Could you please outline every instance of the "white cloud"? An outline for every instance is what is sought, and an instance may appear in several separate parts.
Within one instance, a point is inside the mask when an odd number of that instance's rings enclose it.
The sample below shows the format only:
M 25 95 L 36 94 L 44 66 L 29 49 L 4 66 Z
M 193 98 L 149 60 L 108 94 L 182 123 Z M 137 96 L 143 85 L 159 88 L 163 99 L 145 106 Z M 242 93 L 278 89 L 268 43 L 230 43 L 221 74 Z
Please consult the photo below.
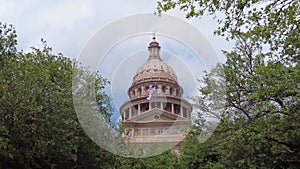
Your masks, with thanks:
M 143 13 L 151 13 L 155 11 L 157 1 L 126 0 L 53 0 L 49 1 L 43 0 L 0 0 L 0 21 L 14 24 L 16 28 L 18 36 L 19 49 L 23 49 L 27 52 L 30 46 L 34 46 L 39 47 L 41 38 L 44 38 L 49 46 L 52 47 L 55 53 L 60 52 L 65 56 L 75 58 L 79 55 L 84 46 L 91 36 L 106 25 L 126 16 Z M 146 62 L 140 56 L 147 58 L 147 52 L 148 38 L 143 43 L 139 43 L 128 40 L 112 50 L 110 54 L 116 57 L 110 59 L 120 59 L 120 55 L 131 56 L 123 62 L 119 69 L 114 68 L 112 69 L 104 68 L 112 71 L 107 73 L 120 72 L 120 79 L 115 79 L 114 90 L 118 92 L 114 96 L 117 101 L 116 105 L 120 105 L 124 101 L 128 99 L 127 90 L 132 81 L 132 74 L 140 64 Z M 200 78 L 202 71 L 193 65 L 198 62 L 190 58 L 187 51 L 177 49 L 177 51 L 172 50 L 172 44 L 169 49 L 167 44 L 163 45 L 163 39 L 160 40 L 163 50 L 179 57 L 168 60 L 177 73 L 180 84 L 185 88 L 188 86 L 193 86 L 193 80 L 190 76 L 185 76 L 189 71 L 179 71 L 175 68 L 180 68 L 180 63 L 178 59 L 182 59 L 191 72 L 195 73 L 196 78 Z M 212 36 L 212 31 L 218 26 L 216 22 L 212 21 L 211 18 L 204 17 L 201 19 L 192 19 L 185 21 L 193 25 L 206 36 L 216 50 L 219 57 L 222 55 L 220 50 L 229 45 L 224 39 Z M 184 12 L 171 11 L 166 13 L 184 19 Z M 191 92 L 187 89 L 184 94 L 193 93 Z M 114 117 L 118 118 L 119 115 L 117 111 Z M 134 50 L 129 51 L 123 50 L 129 48 Z M 167 24 L 172 31 L 173 27 Z M 182 33 L 188 34 L 185 29 Z M 131 65 L 130 69 L 125 68 Z
M 93 16 L 93 7 L 91 1 L 70 0 L 66 0 L 68 1 L 62 1 L 61 3 L 57 3 L 56 6 L 48 8 L 45 10 L 40 11 L 38 19 L 39 24 L 45 26 L 49 26 L 55 28 L 63 28 L 67 27 L 74 26 L 75 23 L 82 20 Z
M 0 21 L 4 22 L 11 23 L 16 27 L 18 35 L 19 49 L 27 49 L 33 45 L 39 44 L 40 38 L 44 38 L 54 50 L 54 52 L 61 52 L 67 56 L 74 58 L 80 54 L 80 50 L 93 34 L 98 30 L 102 28 L 107 24 L 126 16 L 149 12 L 151 13 L 155 11 L 156 5 L 155 1 L 125 0 L 100 0 L 102 1 L 94 0 L 54 0 L 50 1 L 36 0 L 25 0 L 21 1 L 17 0 L 0 0 Z M 222 55 L 220 51 L 227 46 L 225 40 L 221 38 L 217 38 L 212 35 L 212 30 L 216 28 L 217 24 L 204 16 L 201 20 L 197 19 L 185 20 L 198 28 L 210 40 L 217 52 L 219 57 Z M 184 13 L 173 10 L 167 13 L 184 19 Z

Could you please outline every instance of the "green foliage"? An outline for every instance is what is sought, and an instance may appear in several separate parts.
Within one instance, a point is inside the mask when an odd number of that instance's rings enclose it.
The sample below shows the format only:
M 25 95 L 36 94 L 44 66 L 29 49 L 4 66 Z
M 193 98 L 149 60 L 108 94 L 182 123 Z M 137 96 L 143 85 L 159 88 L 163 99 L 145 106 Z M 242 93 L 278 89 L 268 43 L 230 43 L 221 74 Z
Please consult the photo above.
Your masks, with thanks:
M 13 26 L 8 27 L 4 24 L 0 24 L 0 30 L 1 34 L 0 41 L 0 119 L 0 168 L 86 168 L 113 167 L 115 158 L 112 154 L 105 151 L 95 144 L 89 138 L 82 129 L 79 123 L 73 106 L 72 89 L 72 79 L 75 72 L 82 72 L 82 78 L 86 79 L 92 76 L 97 79 L 97 83 L 92 86 L 96 88 L 96 101 L 98 105 L 95 109 L 109 121 L 111 110 L 109 100 L 103 91 L 104 85 L 108 82 L 98 75 L 94 75 L 83 69 L 76 66 L 77 64 L 61 54 L 55 55 L 51 54 L 51 49 L 43 40 L 44 48 L 42 49 L 32 48 L 32 52 L 28 53 L 17 52 L 16 47 L 16 35 Z M 83 86 L 79 90 L 85 90 Z
M 136 169 L 175 169 L 179 167 L 178 160 L 176 156 L 174 151 L 172 150 L 173 151 L 168 151 L 162 154 L 152 157 L 137 159 L 133 158 L 129 158 L 119 157 L 118 161 L 121 162 L 118 164 L 118 168 L 123 169 L 131 168 Z
M 270 1 L 251 0 L 253 1 L 235 0 L 224 1 L 206 0 L 193 1 L 181 0 L 177 1 L 169 0 L 158 1 L 157 13 L 161 13 L 177 8 L 186 12 L 187 18 L 200 17 L 206 14 L 214 15 L 221 26 L 214 31 L 218 35 L 228 35 L 227 39 L 236 41 L 232 51 L 223 51 L 227 58 L 226 62 L 218 65 L 210 72 L 206 74 L 202 81 L 204 85 L 200 89 L 200 96 L 194 99 L 198 102 L 199 116 L 197 126 L 201 130 L 192 134 L 183 148 L 183 154 L 180 161 L 188 168 L 299 168 L 300 164 L 299 158 L 300 154 L 300 106 L 300 56 L 299 43 L 300 27 L 299 1 L 288 0 Z M 197 142 L 197 137 L 207 130 L 203 118 L 208 117 L 218 118 L 221 122 L 211 138 L 204 143 Z M 209 158 L 212 153 L 215 158 Z
M 168 11 L 177 7 L 181 10 L 186 12 L 186 18 L 200 17 L 206 14 L 213 15 L 217 20 L 220 26 L 215 32 L 218 35 L 224 36 L 228 32 L 228 39 L 234 39 L 238 36 L 242 36 L 246 38 L 251 38 L 251 43 L 255 44 L 263 48 L 262 52 L 269 56 L 285 62 L 293 62 L 291 63 L 299 62 L 300 57 L 299 54 L 300 36 L 299 32 L 300 28 L 299 5 L 299 1 L 289 0 L 270 0 L 266 1 L 262 0 L 223 0 L 219 1 L 213 0 L 200 0 L 196 1 L 184 0 L 160 0 L 158 3 L 156 12 L 159 14 Z
M 193 161 L 184 160 L 188 166 L 194 166 L 204 168 L 297 168 L 300 164 L 299 160 L 300 152 L 300 126 L 299 122 L 300 118 L 300 71 L 299 62 L 291 65 L 283 61 L 266 57 L 255 44 L 250 43 L 252 39 L 240 37 L 237 42 L 232 52 L 224 52 L 227 57 L 226 63 L 218 65 L 216 68 L 206 75 L 203 81 L 205 85 L 200 89 L 201 95 L 197 98 L 199 110 L 199 117 L 205 117 L 210 114 L 220 118 L 221 123 L 210 140 L 200 145 L 200 143 L 192 143 L 197 148 L 188 148 L 192 145 L 186 145 L 184 149 L 188 149 L 182 158 L 193 159 Z M 219 158 L 215 161 L 207 161 L 201 163 L 211 151 L 215 151 Z M 189 154 L 196 154 L 194 159 L 189 157 Z M 223 107 L 220 112 L 220 103 L 223 103 Z M 208 150 L 210 151 L 204 151 L 208 147 L 215 147 Z M 204 153 L 204 157 L 200 155 Z

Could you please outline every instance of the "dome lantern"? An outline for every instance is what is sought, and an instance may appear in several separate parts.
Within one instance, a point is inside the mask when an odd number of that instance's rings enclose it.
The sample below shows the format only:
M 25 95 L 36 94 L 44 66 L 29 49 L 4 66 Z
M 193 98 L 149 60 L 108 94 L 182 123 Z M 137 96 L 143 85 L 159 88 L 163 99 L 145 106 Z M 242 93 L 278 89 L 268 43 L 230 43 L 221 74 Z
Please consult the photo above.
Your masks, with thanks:
M 158 42 L 156 40 L 155 34 L 152 38 L 152 43 L 151 41 L 148 47 L 149 55 L 148 61 L 149 60 L 153 59 L 157 59 L 161 60 L 160 55 L 160 48 L 162 47 L 160 47 Z

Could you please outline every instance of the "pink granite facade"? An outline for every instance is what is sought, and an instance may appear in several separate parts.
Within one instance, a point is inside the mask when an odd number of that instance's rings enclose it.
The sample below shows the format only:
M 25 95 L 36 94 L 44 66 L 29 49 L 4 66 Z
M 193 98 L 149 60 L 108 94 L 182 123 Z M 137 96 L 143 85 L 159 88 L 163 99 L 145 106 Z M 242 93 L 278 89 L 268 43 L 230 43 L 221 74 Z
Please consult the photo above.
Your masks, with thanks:
M 148 60 L 143 65 L 139 67 L 135 74 L 134 73 L 132 84 L 128 91 L 129 100 L 124 103 L 120 108 L 121 118 L 121 123 L 123 123 L 124 129 L 123 136 L 130 138 L 131 142 L 138 144 L 159 143 L 163 142 L 177 145 L 181 144 L 188 129 L 190 122 L 192 107 L 189 102 L 182 98 L 183 93 L 183 89 L 178 83 L 177 77 L 175 71 L 160 58 L 160 47 L 154 36 L 148 47 L 149 55 Z M 152 100 L 146 100 L 149 95 L 149 88 L 154 86 L 156 87 L 155 96 Z

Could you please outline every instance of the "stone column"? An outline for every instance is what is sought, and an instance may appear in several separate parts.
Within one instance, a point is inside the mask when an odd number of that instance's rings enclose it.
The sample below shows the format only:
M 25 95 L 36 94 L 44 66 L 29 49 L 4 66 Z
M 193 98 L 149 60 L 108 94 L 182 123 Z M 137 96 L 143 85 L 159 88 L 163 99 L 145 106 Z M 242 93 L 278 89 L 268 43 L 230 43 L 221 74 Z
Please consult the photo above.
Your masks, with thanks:
M 137 89 L 138 93 L 138 97 L 139 99 L 142 95 L 142 89 L 140 87 Z
M 157 92 L 156 90 L 157 96 L 161 96 L 162 94 L 162 85 L 157 85 Z
M 171 105 L 172 114 L 174 114 L 174 104 L 172 102 Z
M 132 117 L 132 107 L 130 105 L 129 110 L 129 118 L 128 119 Z
M 134 128 L 130 129 L 132 130 L 132 137 L 134 137 Z
M 134 89 L 135 93 L 134 99 L 135 98 L 138 96 L 137 89 L 137 88 Z
M 145 87 L 143 86 L 141 86 L 141 95 L 144 96 L 148 94 L 145 92 Z
M 138 116 L 140 113 L 140 104 L 138 104 Z
M 183 107 L 184 106 L 180 105 L 180 116 L 183 117 Z

